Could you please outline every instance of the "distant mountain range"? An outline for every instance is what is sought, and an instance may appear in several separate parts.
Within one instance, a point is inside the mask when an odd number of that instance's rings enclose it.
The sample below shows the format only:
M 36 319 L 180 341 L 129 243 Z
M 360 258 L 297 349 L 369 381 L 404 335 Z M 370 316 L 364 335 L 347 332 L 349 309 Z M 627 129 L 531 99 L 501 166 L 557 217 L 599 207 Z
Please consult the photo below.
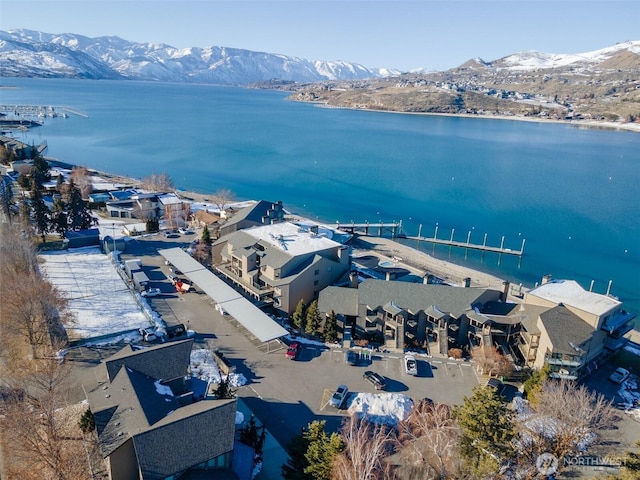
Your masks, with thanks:
M 117 79 L 235 85 L 291 90 L 291 99 L 344 107 L 401 112 L 544 117 L 555 119 L 583 119 L 636 122 L 640 119 L 640 41 L 628 41 L 595 51 L 579 54 L 554 54 L 531 51 L 516 53 L 491 61 L 475 58 L 449 70 L 438 72 L 422 69 L 404 73 L 389 69 L 370 69 L 358 64 L 340 61 L 313 61 L 301 58 L 225 47 L 177 48 L 164 44 L 136 43 L 113 36 L 92 38 L 70 33 L 52 34 L 28 30 L 0 31 L 0 77 L 20 77 Z
M 325 104 L 332 106 L 385 111 L 416 113 L 462 114 L 484 116 L 523 117 L 571 121 L 582 120 L 617 122 L 639 125 L 640 117 L 640 41 L 628 41 L 606 48 L 581 54 L 550 54 L 533 51 L 517 53 L 489 62 L 478 58 L 472 59 L 457 67 L 443 72 L 418 73 L 414 72 L 384 78 L 347 81 L 325 81 L 319 84 L 291 85 L 279 87 L 292 91 L 291 99 Z
M 263 82 L 315 82 L 327 80 L 349 80 L 381 77 L 401 73 L 393 70 L 371 69 L 355 63 L 339 61 L 314 61 L 290 56 L 215 46 L 204 48 L 177 48 L 164 44 L 141 43 L 131 42 L 115 36 L 92 38 L 70 33 L 53 34 L 21 29 L 9 31 L 0 31 L 0 76 L 5 77 L 23 77 L 111 79 L 121 79 L 235 85 L 244 85 Z

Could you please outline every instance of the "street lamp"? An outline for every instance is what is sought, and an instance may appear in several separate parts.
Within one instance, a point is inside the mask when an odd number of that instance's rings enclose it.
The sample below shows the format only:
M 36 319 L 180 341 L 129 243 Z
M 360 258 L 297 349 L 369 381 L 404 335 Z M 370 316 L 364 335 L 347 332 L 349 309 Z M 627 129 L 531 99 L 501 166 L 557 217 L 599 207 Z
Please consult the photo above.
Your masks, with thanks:
M 116 247 L 115 236 L 115 223 L 112 223 L 112 236 L 113 244 L 112 255 L 115 259 L 115 251 Z

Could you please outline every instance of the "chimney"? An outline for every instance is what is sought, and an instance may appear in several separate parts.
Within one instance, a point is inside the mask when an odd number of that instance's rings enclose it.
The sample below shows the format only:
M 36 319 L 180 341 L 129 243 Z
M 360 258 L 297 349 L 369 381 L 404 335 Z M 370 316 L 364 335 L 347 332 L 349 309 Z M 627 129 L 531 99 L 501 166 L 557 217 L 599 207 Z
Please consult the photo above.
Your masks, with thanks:
M 352 272 L 349 274 L 349 278 L 350 288 L 357 288 L 358 286 L 358 276 L 357 272 Z
M 392 278 L 392 276 L 391 271 L 386 271 L 385 274 L 385 279 L 386 281 L 390 281 Z
M 547 283 L 552 279 L 552 275 L 551 274 L 547 274 L 543 276 L 541 281 L 541 285 L 543 285 Z
M 510 286 L 510 282 L 509 281 L 505 281 L 501 284 L 503 285 L 503 290 L 501 296 L 501 300 L 502 302 L 506 302 L 507 300 Z
M 464 280 L 464 288 L 469 288 L 471 284 L 471 279 L 470 277 L 466 277 Z

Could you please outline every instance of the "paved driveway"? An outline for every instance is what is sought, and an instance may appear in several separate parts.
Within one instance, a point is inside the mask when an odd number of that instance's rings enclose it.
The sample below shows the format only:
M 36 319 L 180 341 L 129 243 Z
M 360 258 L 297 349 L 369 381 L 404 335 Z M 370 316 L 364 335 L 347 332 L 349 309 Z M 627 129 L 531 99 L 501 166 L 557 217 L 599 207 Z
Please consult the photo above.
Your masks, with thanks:
M 461 403 L 465 395 L 470 395 L 472 387 L 478 383 L 472 365 L 443 359 L 418 359 L 418 377 L 405 374 L 401 353 L 376 353 L 371 360 L 362 361 L 356 366 L 349 366 L 345 360 L 345 350 L 305 344 L 298 359 L 294 361 L 285 358 L 286 345 L 282 344 L 259 345 L 251 341 L 240 326 L 228 315 L 222 315 L 215 309 L 213 299 L 202 293 L 178 294 L 168 280 L 169 269 L 157 249 L 186 245 L 201 235 L 197 233 L 172 239 L 159 235 L 136 239 L 127 243 L 127 250 L 122 256 L 123 260 L 139 257 L 153 287 L 161 288 L 163 295 L 147 299 L 150 304 L 165 320 L 169 325 L 183 323 L 197 332 L 195 348 L 208 348 L 221 350 L 225 356 L 248 381 L 237 393 L 282 445 L 287 445 L 290 439 L 313 420 L 325 419 L 329 429 L 338 429 L 346 413 L 326 404 L 327 392 L 331 393 L 341 383 L 347 384 L 351 392 L 376 392 L 372 385 L 363 379 L 364 370 L 374 370 L 386 378 L 389 392 L 402 393 L 416 400 L 427 397 L 437 402 Z

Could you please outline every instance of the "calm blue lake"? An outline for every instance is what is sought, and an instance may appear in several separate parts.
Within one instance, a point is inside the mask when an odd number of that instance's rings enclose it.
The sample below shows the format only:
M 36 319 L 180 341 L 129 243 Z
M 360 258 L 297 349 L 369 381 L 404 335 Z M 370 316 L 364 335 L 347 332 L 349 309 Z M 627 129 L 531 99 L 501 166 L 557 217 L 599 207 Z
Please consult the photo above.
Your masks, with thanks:
M 227 187 L 240 199 L 282 200 L 287 209 L 328 223 L 402 221 L 407 235 L 432 235 L 438 223 L 438 237 L 449 239 L 454 228 L 455 240 L 481 243 L 487 233 L 487 244 L 499 246 L 503 235 L 506 248 L 518 249 L 526 238 L 525 255 L 520 265 L 517 258 L 460 251 L 438 246 L 434 255 L 496 274 L 516 283 L 532 286 L 545 274 L 574 279 L 588 289 L 593 279 L 595 291 L 603 293 L 612 279 L 611 292 L 637 311 L 640 307 L 640 135 L 636 133 L 581 129 L 565 125 L 482 119 L 410 115 L 318 108 L 312 105 L 290 102 L 279 92 L 213 86 L 134 82 L 39 79 L 2 79 L 2 84 L 18 87 L 0 89 L 0 103 L 65 106 L 87 115 L 45 120 L 45 125 L 18 138 L 29 143 L 49 142 L 48 155 L 68 162 L 132 177 L 143 177 L 151 173 L 168 172 L 178 187 L 208 193 Z

